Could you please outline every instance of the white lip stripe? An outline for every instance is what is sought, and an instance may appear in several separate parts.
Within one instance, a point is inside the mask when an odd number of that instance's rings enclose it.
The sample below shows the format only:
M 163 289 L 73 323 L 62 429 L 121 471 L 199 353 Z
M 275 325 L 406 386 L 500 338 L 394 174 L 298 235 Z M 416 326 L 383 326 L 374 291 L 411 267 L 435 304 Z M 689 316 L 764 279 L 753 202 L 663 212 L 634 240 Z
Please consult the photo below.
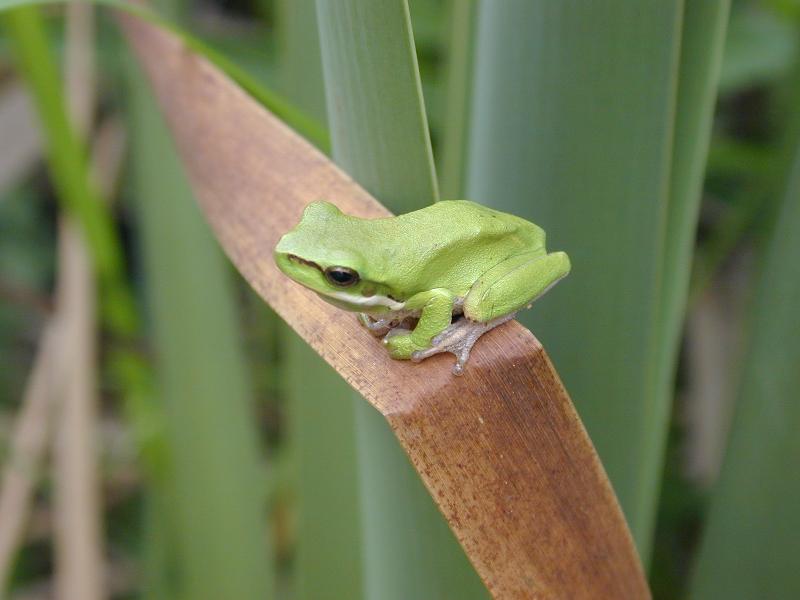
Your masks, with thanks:
M 327 296 L 358 306 L 384 306 L 393 311 L 398 311 L 403 309 L 405 304 L 391 299 L 384 296 L 376 296 L 366 297 L 353 295 L 342 292 L 328 292 Z

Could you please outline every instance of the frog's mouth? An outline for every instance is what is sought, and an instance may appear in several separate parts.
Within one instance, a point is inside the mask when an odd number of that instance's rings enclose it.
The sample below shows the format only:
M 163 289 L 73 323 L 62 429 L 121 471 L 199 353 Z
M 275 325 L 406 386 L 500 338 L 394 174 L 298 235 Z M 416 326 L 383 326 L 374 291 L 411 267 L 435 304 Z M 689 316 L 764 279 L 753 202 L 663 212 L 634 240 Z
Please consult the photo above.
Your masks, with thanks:
M 394 312 L 404 310 L 405 304 L 390 297 L 380 295 L 362 296 L 341 291 L 326 291 L 317 293 L 324 298 L 323 299 L 352 311 L 367 312 L 383 312 L 387 311 Z
M 283 252 L 276 252 L 274 256 L 276 264 L 281 271 L 292 279 L 304 286 L 316 291 L 323 286 L 324 276 L 322 267 L 316 262 L 304 259 L 294 254 Z

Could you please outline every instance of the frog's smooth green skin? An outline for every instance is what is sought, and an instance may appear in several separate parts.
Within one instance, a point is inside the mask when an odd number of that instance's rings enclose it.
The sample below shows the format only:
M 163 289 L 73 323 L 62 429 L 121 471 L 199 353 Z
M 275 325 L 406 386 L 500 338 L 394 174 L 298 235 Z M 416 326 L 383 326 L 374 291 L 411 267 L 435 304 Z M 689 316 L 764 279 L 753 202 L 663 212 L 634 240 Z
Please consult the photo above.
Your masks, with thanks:
M 476 340 L 485 332 L 512 318 L 521 308 L 527 307 L 570 271 L 570 262 L 565 252 L 546 253 L 544 231 L 529 221 L 464 200 L 441 201 L 420 210 L 395 217 L 369 220 L 346 215 L 330 202 L 309 203 L 299 224 L 281 238 L 273 254 L 280 270 L 295 281 L 318 293 L 323 299 L 343 309 L 361 313 L 361 322 L 383 340 L 393 358 L 419 360 L 441 352 L 452 352 L 458 358 L 453 372 L 460 373 Z

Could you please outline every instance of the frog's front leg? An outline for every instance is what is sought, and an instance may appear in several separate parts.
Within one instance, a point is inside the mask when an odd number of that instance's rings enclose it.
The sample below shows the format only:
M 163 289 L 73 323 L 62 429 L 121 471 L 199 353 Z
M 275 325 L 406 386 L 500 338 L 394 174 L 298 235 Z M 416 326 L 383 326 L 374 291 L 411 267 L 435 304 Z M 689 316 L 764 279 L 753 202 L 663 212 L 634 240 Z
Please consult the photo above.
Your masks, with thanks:
M 359 313 L 358 318 L 359 322 L 373 335 L 377 337 L 383 337 L 396 325 L 398 321 L 395 317 L 387 318 L 377 318 L 365 313 Z
M 429 347 L 433 338 L 449 326 L 451 322 L 455 296 L 447 290 L 439 288 L 423 292 L 411 297 L 406 303 L 405 308 L 410 311 L 420 311 L 419 321 L 413 331 L 395 330 L 384 337 L 384 343 L 393 359 L 410 359 L 414 353 L 425 349 Z

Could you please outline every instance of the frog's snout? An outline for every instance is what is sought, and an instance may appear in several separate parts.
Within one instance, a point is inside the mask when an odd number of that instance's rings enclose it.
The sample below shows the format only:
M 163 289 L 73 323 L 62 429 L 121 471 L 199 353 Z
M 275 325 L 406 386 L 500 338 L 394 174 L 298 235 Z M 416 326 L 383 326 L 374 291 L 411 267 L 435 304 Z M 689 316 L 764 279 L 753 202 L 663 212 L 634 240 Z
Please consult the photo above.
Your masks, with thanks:
M 288 275 L 290 271 L 293 245 L 291 242 L 291 232 L 288 232 L 281 237 L 273 250 L 273 260 L 282 272 Z
M 273 251 L 276 256 L 280 254 L 286 254 L 290 253 L 290 239 L 292 232 L 290 231 L 281 236 Z
M 568 255 L 563 251 L 552 252 L 551 255 L 557 266 L 556 271 L 559 279 L 565 277 L 571 270 L 571 262 Z

